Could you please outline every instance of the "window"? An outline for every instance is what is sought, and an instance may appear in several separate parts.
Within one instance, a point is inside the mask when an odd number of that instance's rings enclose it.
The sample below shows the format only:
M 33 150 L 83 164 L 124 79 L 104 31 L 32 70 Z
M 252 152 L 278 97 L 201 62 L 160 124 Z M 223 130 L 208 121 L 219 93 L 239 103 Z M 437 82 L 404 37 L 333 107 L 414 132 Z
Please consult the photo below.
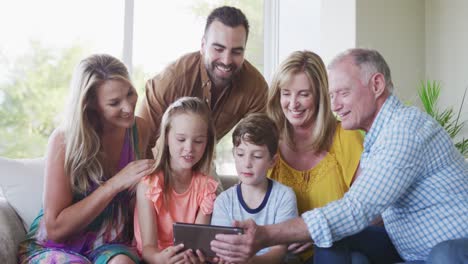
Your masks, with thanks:
M 195 1 L 186 1 L 182 0 L 164 1 L 141 0 L 135 2 L 134 51 L 133 55 L 134 67 L 134 81 L 139 89 L 140 94 L 143 94 L 145 81 L 161 71 L 164 67 L 184 54 L 199 50 L 207 16 L 211 10 L 224 4 L 228 4 L 240 8 L 246 15 L 250 24 L 250 30 L 245 57 L 251 62 L 262 72 L 263 68 L 263 12 L 258 12 L 263 9 L 263 1 L 219 1 L 215 0 Z M 232 175 L 236 174 L 232 153 L 231 132 L 217 144 L 215 161 L 218 174 L 227 174 Z
M 14 158 L 25 157 L 35 157 L 44 155 L 48 136 L 57 125 L 58 117 L 62 110 L 73 68 L 81 59 L 93 53 L 107 53 L 122 59 L 124 38 L 124 17 L 129 1 L 133 6 L 133 20 L 126 20 L 125 23 L 133 23 L 133 38 L 124 42 L 133 44 L 133 48 L 130 52 L 132 61 L 127 63 L 132 72 L 133 81 L 142 99 L 144 95 L 144 82 L 159 72 L 168 64 L 186 53 L 199 50 L 207 16 L 212 9 L 225 4 L 235 6 L 243 10 L 250 22 L 250 32 L 245 57 L 263 72 L 263 0 L 239 0 L 235 1 L 205 0 L 186 1 L 182 0 L 165 1 L 161 0 L 103 0 L 99 1 L 85 0 L 77 2 L 54 0 L 44 0 L 39 2 L 30 0 L 9 1 L 7 8 L 0 9 L 0 30 L 2 34 L 0 44 L 0 149 L 0 155 Z M 229 134 L 217 145 L 217 162 L 218 174 L 235 174 L 231 150 L 231 135 Z
M 107 53 L 119 58 L 122 53 L 124 1 L 107 0 L 99 1 L 88 0 L 78 1 L 43 0 L 44 1 L 19 0 L 6 2 L 0 10 L 0 75 L 0 155 L 14 158 L 23 157 L 36 157 L 44 155 L 47 139 L 57 123 L 58 117 L 62 110 L 73 68 L 82 58 L 92 53 Z

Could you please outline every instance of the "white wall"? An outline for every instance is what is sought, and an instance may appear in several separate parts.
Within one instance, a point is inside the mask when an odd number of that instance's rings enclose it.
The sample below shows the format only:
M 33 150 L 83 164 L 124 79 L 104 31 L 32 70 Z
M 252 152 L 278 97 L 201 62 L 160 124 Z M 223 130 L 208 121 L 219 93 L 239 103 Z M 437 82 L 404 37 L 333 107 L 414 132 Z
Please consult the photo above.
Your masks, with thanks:
M 319 55 L 322 57 L 326 65 L 339 53 L 345 50 L 356 46 L 356 0 L 321 0 L 321 26 L 320 39 L 321 47 Z
M 357 0 L 356 5 L 356 47 L 371 48 L 378 50 L 384 57 L 389 65 L 392 72 L 392 77 L 395 88 L 395 93 L 404 101 L 414 104 L 418 104 L 417 92 L 417 88 L 421 80 L 425 78 L 425 0 Z
M 320 54 L 320 4 L 321 0 L 270 0 L 264 2 L 265 20 L 265 49 L 264 53 L 265 63 L 265 67 L 264 76 L 269 83 L 278 65 L 292 52 L 298 50 L 310 50 Z
M 462 0 L 426 0 L 426 27 L 427 31 L 425 40 L 426 42 L 426 63 L 427 67 L 426 76 L 431 79 L 441 81 L 442 86 L 439 106 L 442 108 L 453 106 L 458 111 L 463 95 L 464 90 L 468 85 L 468 1 Z M 462 120 L 468 120 L 468 99 L 466 97 L 462 114 Z M 468 121 L 462 132 L 463 137 L 468 138 Z
M 265 1 L 265 12 L 272 15 L 266 16 L 265 33 L 265 60 L 269 62 L 266 64 L 265 77 L 269 82 L 274 71 L 281 62 L 293 51 L 306 49 L 314 52 L 320 55 L 326 64 L 338 53 L 348 48 L 355 46 L 355 0 L 290 0 L 286 1 L 276 0 Z M 274 19 L 276 14 L 279 19 Z M 276 65 L 269 65 L 272 63 Z
M 279 1 L 280 5 L 279 19 L 280 23 L 279 28 L 280 43 L 279 48 L 279 62 L 283 61 L 291 52 L 298 50 L 302 50 L 306 49 L 317 52 L 320 48 L 320 42 L 317 41 L 320 34 L 320 0 L 289 0 L 287 1 Z
M 440 80 L 443 84 L 440 105 L 441 109 L 450 106 L 459 107 L 464 90 L 468 85 L 468 1 L 464 0 L 287 0 L 289 1 L 274 0 L 278 5 L 278 49 L 275 54 L 281 62 L 291 51 L 305 49 L 311 50 L 319 54 L 326 64 L 338 53 L 346 49 L 356 47 L 374 48 L 380 51 L 386 59 L 391 69 L 396 93 L 403 101 L 420 106 L 417 91 L 421 80 L 430 79 Z M 466 98 L 461 120 L 468 120 L 468 98 Z M 468 122 L 461 134 L 468 138 Z

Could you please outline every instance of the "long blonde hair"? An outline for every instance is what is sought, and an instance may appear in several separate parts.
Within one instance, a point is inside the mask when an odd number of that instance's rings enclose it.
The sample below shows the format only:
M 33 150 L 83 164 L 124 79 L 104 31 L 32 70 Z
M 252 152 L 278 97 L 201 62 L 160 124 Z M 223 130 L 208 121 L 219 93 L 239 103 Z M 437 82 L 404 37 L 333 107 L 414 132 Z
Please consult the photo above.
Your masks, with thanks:
M 310 51 L 295 51 L 286 58 L 280 65 L 273 78 L 269 92 L 267 104 L 267 113 L 275 122 L 280 130 L 280 135 L 292 149 L 297 149 L 295 145 L 299 142 L 294 142 L 293 129 L 284 114 L 280 103 L 281 89 L 288 86 L 294 76 L 300 73 L 304 73 L 307 77 L 309 81 L 310 91 L 314 100 L 315 110 L 313 116 L 314 125 L 311 127 L 312 131 L 312 139 L 309 148 L 318 151 L 328 151 L 332 143 L 337 122 L 331 110 L 330 100 L 328 88 L 328 80 L 325 66 L 321 58 L 316 54 Z
M 193 97 L 181 97 L 170 105 L 166 110 L 162 117 L 160 129 L 160 137 L 156 144 L 157 153 L 155 158 L 156 162 L 153 168 L 153 172 L 160 171 L 164 172 L 164 196 L 167 197 L 167 193 L 170 189 L 171 175 L 169 145 L 168 147 L 168 134 L 171 128 L 171 124 L 175 116 L 181 114 L 195 114 L 201 117 L 207 125 L 207 144 L 202 158 L 193 166 L 192 170 L 208 174 L 211 170 L 211 166 L 214 155 L 214 151 L 216 142 L 214 125 L 211 116 L 211 112 L 207 104 L 199 98 Z
M 97 54 L 88 57 L 81 61 L 76 68 L 71 81 L 70 88 L 69 100 L 65 110 L 65 115 L 63 119 L 61 128 L 63 129 L 65 137 L 65 172 L 70 178 L 72 189 L 75 193 L 86 194 L 92 186 L 99 186 L 105 181 L 104 174 L 105 172 L 102 163 L 103 156 L 100 135 L 102 129 L 99 120 L 99 114 L 93 109 L 96 102 L 96 89 L 109 80 L 118 80 L 128 83 L 132 87 L 127 69 L 124 64 L 117 59 L 109 55 L 101 54 Z

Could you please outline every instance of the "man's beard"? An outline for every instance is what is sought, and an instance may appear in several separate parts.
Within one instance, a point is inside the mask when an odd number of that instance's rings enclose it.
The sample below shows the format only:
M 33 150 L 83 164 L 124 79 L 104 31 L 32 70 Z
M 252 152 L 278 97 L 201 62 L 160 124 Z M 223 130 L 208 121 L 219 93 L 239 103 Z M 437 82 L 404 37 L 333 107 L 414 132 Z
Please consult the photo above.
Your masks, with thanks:
M 210 80 L 214 83 L 215 87 L 219 88 L 223 88 L 229 84 L 234 77 L 239 71 L 240 70 L 236 65 L 232 63 L 228 65 L 226 65 L 222 63 L 216 62 L 212 62 L 214 63 L 205 64 Z M 229 77 L 221 77 L 217 75 L 215 71 L 217 66 L 220 66 L 225 68 L 229 68 L 231 69 L 231 73 Z

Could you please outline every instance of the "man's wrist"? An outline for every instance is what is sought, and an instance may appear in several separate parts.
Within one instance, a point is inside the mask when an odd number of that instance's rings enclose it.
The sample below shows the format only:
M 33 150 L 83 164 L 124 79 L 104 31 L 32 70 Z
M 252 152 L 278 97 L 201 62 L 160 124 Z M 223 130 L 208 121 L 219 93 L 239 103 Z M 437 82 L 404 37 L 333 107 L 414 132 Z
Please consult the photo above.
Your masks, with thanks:
M 259 231 L 258 234 L 257 244 L 258 250 L 262 249 L 263 248 L 268 247 L 272 245 L 275 245 L 273 239 L 274 241 L 274 236 L 271 235 L 272 231 L 271 229 L 271 225 L 266 225 L 262 226 L 258 226 Z

